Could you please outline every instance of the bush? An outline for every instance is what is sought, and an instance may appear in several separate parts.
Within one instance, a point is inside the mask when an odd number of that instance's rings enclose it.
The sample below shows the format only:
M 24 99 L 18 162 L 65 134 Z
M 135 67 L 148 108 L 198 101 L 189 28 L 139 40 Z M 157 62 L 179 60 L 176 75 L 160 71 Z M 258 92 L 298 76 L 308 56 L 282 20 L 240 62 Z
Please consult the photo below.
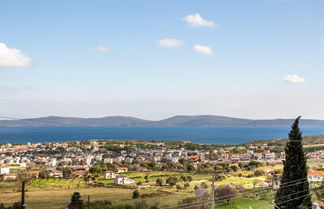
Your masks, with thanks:
M 261 176 L 265 175 L 265 171 L 261 170 L 255 170 L 254 173 L 255 176 Z
M 161 178 L 157 178 L 156 181 L 156 185 L 161 186 L 163 185 L 163 180 Z
M 183 188 L 179 185 L 176 185 L 177 192 L 178 191 L 182 189 Z
M 215 198 L 220 199 L 218 198 L 222 198 L 222 200 L 227 201 L 228 205 L 230 201 L 237 198 L 239 193 L 238 192 L 234 187 L 228 184 L 224 184 L 219 186 L 215 188 Z
M 133 192 L 132 199 L 136 199 L 139 198 L 140 194 L 141 193 L 137 190 L 136 190 Z

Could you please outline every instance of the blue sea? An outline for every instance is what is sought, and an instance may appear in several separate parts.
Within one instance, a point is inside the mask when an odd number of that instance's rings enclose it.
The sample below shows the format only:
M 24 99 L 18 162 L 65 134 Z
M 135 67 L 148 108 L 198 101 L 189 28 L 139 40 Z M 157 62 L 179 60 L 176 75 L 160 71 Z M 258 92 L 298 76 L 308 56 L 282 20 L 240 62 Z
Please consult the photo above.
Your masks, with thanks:
M 187 140 L 201 144 L 239 144 L 253 140 L 282 138 L 286 137 L 291 127 L 0 127 L 0 143 L 7 142 L 17 143 L 36 142 L 72 141 L 76 140 L 97 139 L 132 139 L 155 140 Z M 301 127 L 304 136 L 324 134 L 324 127 Z

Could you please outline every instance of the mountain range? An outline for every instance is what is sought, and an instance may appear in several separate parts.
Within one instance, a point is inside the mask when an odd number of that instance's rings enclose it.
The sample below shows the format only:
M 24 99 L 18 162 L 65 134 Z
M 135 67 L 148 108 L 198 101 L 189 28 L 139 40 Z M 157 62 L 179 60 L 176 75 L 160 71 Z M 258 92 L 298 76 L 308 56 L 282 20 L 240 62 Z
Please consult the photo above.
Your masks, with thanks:
M 52 116 L 37 118 L 22 119 L 16 120 L 0 119 L 0 126 L 8 127 L 13 126 L 136 126 L 177 126 L 246 126 L 290 126 L 295 119 L 280 119 L 258 120 L 228 117 L 223 116 L 207 115 L 197 115 L 195 116 L 176 116 L 169 118 L 155 121 L 151 120 L 146 120 L 138 118 L 133 117 L 119 116 L 111 116 L 99 118 L 89 118 L 67 117 Z M 302 119 L 300 124 L 303 126 L 324 126 L 324 120 Z

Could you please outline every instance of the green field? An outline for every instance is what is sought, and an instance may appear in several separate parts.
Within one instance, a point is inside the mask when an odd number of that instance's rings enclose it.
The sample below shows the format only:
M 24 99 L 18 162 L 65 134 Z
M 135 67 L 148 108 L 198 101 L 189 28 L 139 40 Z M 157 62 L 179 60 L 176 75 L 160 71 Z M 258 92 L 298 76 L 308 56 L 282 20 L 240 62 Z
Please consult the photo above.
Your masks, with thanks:
M 38 179 L 31 181 L 33 182 L 28 185 L 28 190 L 32 191 L 37 190 L 46 190 L 65 189 L 69 189 L 84 188 L 86 187 L 85 183 L 83 179 L 76 178 L 74 179 Z
M 243 198 L 239 198 L 228 205 L 226 204 L 221 204 L 217 206 L 217 209 L 251 209 L 249 208 L 258 209 L 268 209 L 273 208 L 273 205 L 265 201 L 259 200 L 249 199 Z
M 26 200 L 29 209 L 59 209 L 67 206 L 70 201 L 71 195 L 75 192 L 80 192 L 83 199 L 87 200 L 88 194 L 91 201 L 102 200 L 109 200 L 114 202 L 134 204 L 134 200 L 132 198 L 133 189 L 117 187 L 89 187 L 82 178 L 76 178 L 74 179 L 36 179 L 27 185 Z M 210 184 L 210 175 L 206 174 L 180 173 L 156 171 L 158 172 L 129 172 L 123 174 L 130 178 L 134 178 L 135 184 L 140 181 L 145 185 L 150 186 L 147 188 L 140 189 L 141 199 L 146 201 L 150 205 L 158 204 L 161 207 L 177 205 L 181 199 L 194 196 L 195 195 L 194 186 L 204 181 Z M 188 176 L 189 175 L 193 177 L 193 181 L 189 183 L 190 187 L 177 192 L 176 187 L 162 186 L 156 186 L 155 182 L 157 178 L 161 178 L 165 181 L 168 176 L 177 176 L 178 178 L 182 175 Z M 7 206 L 20 200 L 20 193 L 15 188 L 17 184 L 13 182 L 0 182 L 0 188 L 11 188 L 11 191 L 0 190 L 0 202 L 4 202 Z M 222 204 L 217 207 L 223 209 L 243 209 L 258 206 L 272 206 L 268 202 L 259 200 L 244 199 L 240 198 L 232 202 L 230 205 Z M 216 183 L 217 185 L 227 183 L 236 183 L 241 184 L 248 188 L 252 187 L 252 182 L 256 179 L 264 180 L 264 177 L 250 178 L 231 177 Z M 113 180 L 100 177 L 95 181 L 113 186 Z M 149 181 L 147 184 L 144 178 L 145 174 L 149 176 Z M 183 187 L 185 182 L 177 183 Z

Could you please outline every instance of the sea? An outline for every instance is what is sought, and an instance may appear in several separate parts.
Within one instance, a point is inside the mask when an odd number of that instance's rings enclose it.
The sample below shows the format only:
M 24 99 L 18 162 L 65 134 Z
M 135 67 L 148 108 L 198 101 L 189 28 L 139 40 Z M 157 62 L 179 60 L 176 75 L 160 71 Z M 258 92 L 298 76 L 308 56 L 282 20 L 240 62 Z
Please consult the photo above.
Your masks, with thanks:
M 286 138 L 291 127 L 38 127 L 24 126 L 22 127 L 0 127 L 0 143 L 25 143 L 29 142 L 33 143 L 40 142 L 49 142 L 72 141 L 95 139 L 109 139 L 132 140 L 140 139 L 143 140 L 186 140 L 201 144 L 239 144 L 254 140 Z M 300 128 L 304 136 L 317 135 L 324 134 L 324 126 L 306 126 Z

